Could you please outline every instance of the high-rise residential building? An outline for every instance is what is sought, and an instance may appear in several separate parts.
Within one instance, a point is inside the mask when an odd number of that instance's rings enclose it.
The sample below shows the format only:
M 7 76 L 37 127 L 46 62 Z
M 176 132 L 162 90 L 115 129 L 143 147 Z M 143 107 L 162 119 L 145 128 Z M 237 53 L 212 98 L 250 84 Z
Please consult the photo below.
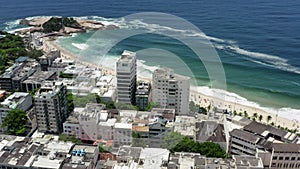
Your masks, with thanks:
M 118 98 L 118 102 L 120 102 L 130 104 L 135 104 L 136 81 L 136 54 L 136 53 L 128 51 L 125 50 L 122 54 L 120 59 L 118 60 L 116 64 L 117 80 L 117 90 L 118 90 L 117 94 Z
M 153 74 L 152 87 L 152 101 L 160 105 L 161 107 L 166 108 L 170 108 L 175 109 L 176 116 L 177 115 L 184 115 L 189 113 L 189 104 L 190 82 L 190 78 L 185 76 L 174 74 L 173 70 L 165 68 L 163 69 L 159 69 L 155 70 Z
M 38 130 L 42 132 L 57 133 L 61 133 L 63 129 L 62 125 L 68 115 L 68 110 L 67 91 L 66 87 L 63 83 L 59 82 L 45 82 L 41 87 L 36 94 L 34 98 L 36 118 L 37 118 L 37 122 Z

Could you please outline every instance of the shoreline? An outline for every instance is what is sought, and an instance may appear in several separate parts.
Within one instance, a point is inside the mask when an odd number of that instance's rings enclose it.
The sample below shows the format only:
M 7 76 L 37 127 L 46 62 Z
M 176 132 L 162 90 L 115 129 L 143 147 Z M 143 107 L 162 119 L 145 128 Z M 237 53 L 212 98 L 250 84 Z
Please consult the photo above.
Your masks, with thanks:
M 243 104 L 236 101 L 235 102 L 231 100 L 225 98 L 225 100 L 206 94 L 195 87 L 191 87 L 190 98 L 190 100 L 195 102 L 195 103 L 200 105 L 200 107 L 204 107 L 207 108 L 211 103 L 212 102 L 216 104 L 218 104 L 218 108 L 225 109 L 232 112 L 232 114 L 234 110 L 238 113 L 236 114 L 242 113 L 242 117 L 244 117 L 244 112 L 245 110 L 248 115 L 252 121 L 254 114 L 257 114 L 256 121 L 266 124 L 270 124 L 273 122 L 275 127 L 276 126 L 286 127 L 289 129 L 295 129 L 300 130 L 300 124 L 299 119 L 290 119 L 282 116 L 281 117 L 279 112 L 276 114 L 266 110 L 264 110 L 269 108 L 261 107 L 256 107 L 249 105 Z M 264 116 L 260 122 L 258 117 L 261 115 Z M 271 116 L 271 120 L 268 121 L 266 117 Z M 199 98 L 200 95 L 200 100 Z
M 296 129 L 300 131 L 300 119 L 290 119 L 283 116 L 277 109 L 277 114 L 267 110 L 269 109 L 271 110 L 272 108 L 263 107 L 261 106 L 257 107 L 240 103 L 236 101 L 227 100 L 225 95 L 223 100 L 219 98 L 209 95 L 204 92 L 196 88 L 204 86 L 191 86 L 190 95 L 190 101 L 194 101 L 194 103 L 206 108 L 212 103 L 219 103 L 218 108 L 226 109 L 233 112 L 235 109 L 237 113 L 244 114 L 244 110 L 252 120 L 253 114 L 257 114 L 256 121 L 259 121 L 258 118 L 261 114 L 263 116 L 262 123 L 269 124 L 274 123 L 274 126 L 278 126 L 290 129 Z M 53 49 L 57 49 L 61 51 L 61 55 L 63 59 L 73 59 L 77 63 L 102 69 L 105 74 L 111 75 L 115 75 L 115 70 L 111 68 L 100 65 L 89 63 L 91 62 L 81 60 L 78 56 L 68 51 L 62 47 L 54 40 L 45 40 L 46 47 L 42 49 L 48 48 L 48 50 Z M 150 81 L 152 80 L 146 77 L 142 77 L 138 75 L 138 79 L 143 80 Z M 271 116 L 271 120 L 268 121 L 266 117 Z

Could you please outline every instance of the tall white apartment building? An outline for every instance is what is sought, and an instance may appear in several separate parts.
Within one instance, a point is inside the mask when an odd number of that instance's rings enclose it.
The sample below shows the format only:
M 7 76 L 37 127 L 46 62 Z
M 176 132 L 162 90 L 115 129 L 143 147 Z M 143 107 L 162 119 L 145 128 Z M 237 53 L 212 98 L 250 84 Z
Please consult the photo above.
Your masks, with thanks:
M 190 82 L 190 78 L 185 76 L 174 74 L 173 70 L 165 68 L 161 69 L 158 69 L 153 72 L 152 89 L 152 101 L 157 103 L 158 104 L 163 108 L 168 108 L 175 109 L 175 114 L 178 115 L 184 115 L 189 113 L 189 104 Z
M 57 133 L 61 133 L 63 129 L 63 123 L 66 119 L 68 115 L 68 110 L 67 91 L 66 86 L 62 84 L 64 83 L 58 82 L 45 82 L 41 87 L 36 94 L 34 98 L 35 110 L 37 121 L 38 130 L 42 132 Z
M 128 51 L 125 50 L 122 54 L 120 59 L 118 60 L 116 64 L 117 80 L 117 90 L 118 102 L 121 102 L 129 104 L 135 104 L 136 81 L 136 79 L 136 53 Z

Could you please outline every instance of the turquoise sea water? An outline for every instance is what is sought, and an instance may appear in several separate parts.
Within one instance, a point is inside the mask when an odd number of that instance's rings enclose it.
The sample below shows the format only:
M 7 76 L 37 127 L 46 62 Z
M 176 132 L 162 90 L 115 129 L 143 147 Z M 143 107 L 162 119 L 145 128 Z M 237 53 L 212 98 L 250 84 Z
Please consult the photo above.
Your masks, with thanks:
M 147 2 L 134 0 L 129 2 L 121 1 L 73 1 L 69 0 L 63 1 L 56 0 L 47 2 L 36 0 L 30 0 L 25 3 L 19 0 L 1 3 L 0 10 L 0 30 L 13 30 L 19 28 L 17 19 L 35 16 L 50 16 L 54 15 L 67 16 L 90 16 L 88 18 L 108 22 L 120 22 L 120 18 L 126 15 L 138 12 L 151 11 L 169 13 L 183 18 L 195 25 L 209 36 L 221 59 L 225 70 L 228 90 L 263 106 L 267 107 L 300 109 L 300 35 L 299 31 L 300 23 L 300 2 L 291 0 L 283 1 L 276 0 L 267 2 L 258 0 L 250 1 L 215 1 L 211 2 L 190 0 L 186 1 L 151 1 Z M 113 48 L 108 55 L 112 60 L 103 60 L 103 63 L 114 66 L 112 61 L 125 49 L 139 52 L 138 58 L 144 66 L 143 72 L 147 74 L 158 65 L 172 67 L 178 74 L 189 75 L 193 74 L 198 85 L 210 86 L 210 82 L 205 69 L 199 59 L 180 42 L 170 38 L 152 34 L 145 34 L 124 40 Z M 58 41 L 62 46 L 73 53 L 78 54 L 85 48 L 84 43 L 92 36 L 93 30 L 91 32 L 61 39 Z M 97 61 L 97 57 L 101 56 L 101 52 L 109 42 L 109 37 L 101 39 L 97 39 L 94 43 L 88 44 L 91 49 L 90 53 L 83 57 L 92 61 Z M 154 31 L 161 28 L 148 26 Z M 107 30 L 107 35 L 114 33 Z M 148 48 L 156 48 L 155 52 Z M 187 64 L 192 73 L 186 68 Z

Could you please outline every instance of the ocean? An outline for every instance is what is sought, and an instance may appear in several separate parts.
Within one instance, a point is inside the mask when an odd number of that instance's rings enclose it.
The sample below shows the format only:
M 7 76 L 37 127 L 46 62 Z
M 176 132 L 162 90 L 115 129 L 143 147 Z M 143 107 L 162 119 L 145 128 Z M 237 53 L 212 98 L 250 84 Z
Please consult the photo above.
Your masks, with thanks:
M 182 18 L 197 26 L 209 39 L 220 57 L 224 67 L 226 78 L 228 95 L 235 93 L 234 97 L 250 104 L 264 107 L 275 108 L 286 113 L 299 112 L 300 106 L 300 29 L 300 1 L 289 0 L 285 1 L 276 0 L 267 2 L 259 0 L 247 1 L 226 1 L 217 0 L 212 2 L 196 0 L 176 1 L 160 1 L 156 0 L 146 1 L 133 0 L 129 1 L 73 1 L 67 0 L 61 1 L 55 0 L 51 1 L 31 0 L 26 1 L 17 0 L 1 2 L 0 10 L 0 30 L 12 31 L 24 27 L 18 25 L 19 19 L 37 16 L 59 16 L 78 17 L 97 20 L 107 23 L 111 23 L 121 25 L 121 29 L 128 29 L 126 21 L 122 20 L 123 16 L 139 12 L 159 12 L 168 13 Z M 149 34 L 137 35 L 120 42 L 110 50 L 107 56 L 101 60 L 102 64 L 114 66 L 114 62 L 124 49 L 139 52 L 137 56 L 140 74 L 147 76 L 157 67 L 169 67 L 179 74 L 192 76 L 196 86 L 210 86 L 211 84 L 204 66 L 195 54 L 183 43 L 175 39 L 155 34 L 155 32 L 163 29 L 174 30 L 157 25 L 153 25 L 140 21 L 145 28 L 149 30 Z M 85 54 L 83 59 L 94 61 L 107 46 L 111 45 L 109 36 L 118 30 L 105 30 L 103 39 L 92 39 L 94 31 L 82 34 L 75 34 L 69 37 L 59 38 L 58 43 L 67 50 L 79 55 L 87 48 L 94 49 Z M 180 30 L 184 33 L 189 30 Z

